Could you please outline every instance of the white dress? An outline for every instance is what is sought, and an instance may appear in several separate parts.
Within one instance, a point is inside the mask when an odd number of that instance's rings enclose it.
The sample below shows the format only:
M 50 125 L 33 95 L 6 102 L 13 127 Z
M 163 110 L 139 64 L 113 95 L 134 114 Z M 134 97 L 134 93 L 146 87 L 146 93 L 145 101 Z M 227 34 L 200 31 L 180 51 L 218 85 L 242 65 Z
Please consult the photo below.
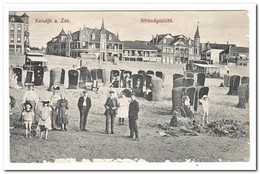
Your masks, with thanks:
M 41 118 L 39 120 L 39 125 L 46 126 L 44 127 L 50 130 L 52 129 L 51 122 L 51 113 L 52 109 L 49 107 L 42 107 L 40 110 L 41 114 Z
M 128 116 L 128 110 L 129 102 L 127 98 L 120 98 L 119 101 L 118 116 L 120 118 L 127 118 Z

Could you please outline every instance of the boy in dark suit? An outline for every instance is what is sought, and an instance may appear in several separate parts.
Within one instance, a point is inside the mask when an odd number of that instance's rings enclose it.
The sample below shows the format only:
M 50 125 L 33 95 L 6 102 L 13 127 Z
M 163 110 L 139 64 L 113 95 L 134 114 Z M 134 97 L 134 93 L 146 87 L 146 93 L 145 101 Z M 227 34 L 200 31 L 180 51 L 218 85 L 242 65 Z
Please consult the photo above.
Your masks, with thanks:
M 87 96 L 88 92 L 86 89 L 84 92 L 83 90 L 83 96 L 80 97 L 78 101 L 78 108 L 80 112 L 80 131 L 87 131 L 86 126 L 87 122 L 87 118 L 89 110 L 91 107 L 91 99 Z
M 138 141 L 139 141 L 138 129 L 137 122 L 139 110 L 139 104 L 136 100 L 135 95 L 133 92 L 131 95 L 131 101 L 129 107 L 128 118 L 129 116 L 129 122 L 130 136 L 127 137 L 130 138 L 134 138 L 134 133 L 135 135 L 135 140 Z
M 105 113 L 106 117 L 106 128 L 105 133 L 108 134 L 109 132 L 109 120 L 111 120 L 111 134 L 114 134 L 114 129 L 113 131 L 114 125 L 114 119 L 117 113 L 117 111 L 119 104 L 118 106 L 118 101 L 116 97 L 114 95 L 114 91 L 109 91 L 110 95 L 107 99 L 105 105 L 104 105 L 106 109 Z

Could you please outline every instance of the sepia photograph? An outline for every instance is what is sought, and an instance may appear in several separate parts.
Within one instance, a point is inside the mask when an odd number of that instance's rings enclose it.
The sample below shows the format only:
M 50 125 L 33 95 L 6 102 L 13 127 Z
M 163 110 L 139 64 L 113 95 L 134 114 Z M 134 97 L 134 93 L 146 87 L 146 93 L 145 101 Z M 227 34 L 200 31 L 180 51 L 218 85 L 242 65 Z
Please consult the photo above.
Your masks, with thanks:
M 92 9 L 61 8 L 50 10 L 29 7 L 25 8 L 10 8 L 5 10 L 6 30 L 6 62 L 5 66 L 8 71 L 5 78 L 9 80 L 7 88 L 9 99 L 9 107 L 5 122 L 5 134 L 7 142 L 6 162 L 10 166 L 18 164 L 36 165 L 47 164 L 58 164 L 60 169 L 66 169 L 66 164 L 130 164 L 168 164 L 168 169 L 174 169 L 176 164 L 191 164 L 201 170 L 203 165 L 216 164 L 242 169 L 255 160 L 255 148 L 256 118 L 255 95 L 256 74 L 252 70 L 256 67 L 255 46 L 251 47 L 255 42 L 256 33 L 250 20 L 255 19 L 255 5 L 239 6 L 231 5 L 229 10 L 218 5 L 216 10 L 199 10 L 199 5 L 195 6 L 193 11 L 190 7 L 184 9 L 154 8 L 154 6 L 149 10 L 133 9 L 134 5 L 129 5 L 129 9 L 106 9 L 96 6 Z M 82 169 L 89 170 L 87 165 Z M 42 170 L 50 169 L 46 167 Z

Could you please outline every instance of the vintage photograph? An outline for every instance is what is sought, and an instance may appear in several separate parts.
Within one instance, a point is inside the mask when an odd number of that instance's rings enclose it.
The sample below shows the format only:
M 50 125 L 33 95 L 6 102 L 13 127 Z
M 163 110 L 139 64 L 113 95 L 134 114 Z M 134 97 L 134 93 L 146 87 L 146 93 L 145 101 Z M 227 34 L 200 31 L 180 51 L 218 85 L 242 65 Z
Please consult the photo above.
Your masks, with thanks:
M 251 59 L 256 59 L 249 54 L 250 46 L 248 11 L 244 10 L 171 10 L 131 10 L 104 10 L 24 11 L 9 11 L 8 39 L 9 43 L 9 118 L 10 163 L 95 163 L 109 162 L 114 163 L 193 162 L 249 162 L 251 158 L 250 153 L 250 89 L 250 69 Z

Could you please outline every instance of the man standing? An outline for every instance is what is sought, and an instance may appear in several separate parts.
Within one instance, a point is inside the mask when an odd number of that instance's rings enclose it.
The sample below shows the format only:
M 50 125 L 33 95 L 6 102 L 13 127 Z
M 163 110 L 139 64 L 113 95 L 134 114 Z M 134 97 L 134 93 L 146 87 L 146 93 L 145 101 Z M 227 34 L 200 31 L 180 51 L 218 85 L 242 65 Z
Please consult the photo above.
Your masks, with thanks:
M 138 141 L 139 141 L 138 130 L 137 123 L 139 108 L 139 104 L 136 100 L 135 95 L 133 92 L 131 95 L 131 101 L 129 107 L 128 118 L 129 116 L 129 122 L 130 136 L 127 137 L 130 138 L 134 138 L 134 133 L 135 135 L 135 140 Z
M 84 91 L 83 92 L 83 96 L 80 97 L 78 101 L 78 108 L 80 112 L 80 131 L 87 131 L 86 126 L 87 122 L 87 118 L 89 110 L 91 107 L 91 100 L 88 96 L 88 91 L 86 90 Z
M 114 134 L 114 129 L 113 131 L 114 125 L 114 119 L 116 115 L 118 107 L 118 101 L 116 97 L 114 95 L 114 91 L 109 91 L 110 95 L 107 99 L 105 105 L 104 105 L 106 109 L 105 113 L 106 117 L 106 128 L 105 133 L 108 134 L 109 132 L 109 122 L 111 119 L 111 134 Z

